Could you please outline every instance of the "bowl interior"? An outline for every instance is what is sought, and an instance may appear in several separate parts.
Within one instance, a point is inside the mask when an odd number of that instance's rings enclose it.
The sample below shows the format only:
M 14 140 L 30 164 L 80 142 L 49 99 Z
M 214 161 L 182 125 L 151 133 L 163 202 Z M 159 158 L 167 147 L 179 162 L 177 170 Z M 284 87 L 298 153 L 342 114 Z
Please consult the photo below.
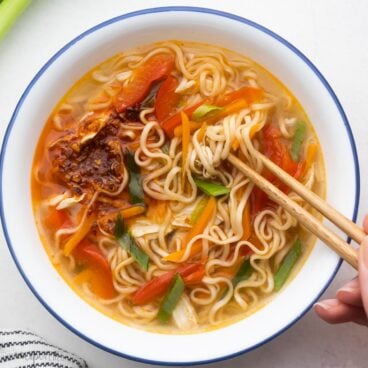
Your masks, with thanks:
M 317 244 L 303 267 L 292 282 L 265 307 L 246 319 L 224 328 L 194 335 L 160 335 L 127 327 L 101 314 L 77 296 L 66 284 L 52 266 L 41 244 L 33 218 L 30 188 L 30 176 L 32 160 L 39 135 L 50 112 L 57 102 L 76 80 L 98 63 L 122 50 L 153 42 L 168 39 L 178 39 L 216 44 L 241 53 L 260 63 L 283 82 L 298 98 L 316 129 L 324 151 L 327 176 L 327 199 L 334 207 L 352 219 L 354 215 L 357 191 L 357 168 L 354 164 L 354 149 L 339 107 L 319 76 L 303 58 L 273 35 L 251 23 L 214 13 L 187 9 L 165 10 L 161 12 L 143 12 L 130 16 L 122 16 L 96 27 L 70 43 L 51 59 L 36 77 L 23 96 L 13 117 L 3 149 L 2 182 L 2 212 L 4 228 L 12 254 L 28 284 L 39 298 L 59 320 L 88 340 L 110 351 L 136 359 L 148 361 L 182 364 L 220 359 L 256 347 L 282 331 L 301 316 L 326 287 L 335 273 L 339 264 L 339 258 L 322 244 Z M 345 160 L 336 160 L 337 155 Z

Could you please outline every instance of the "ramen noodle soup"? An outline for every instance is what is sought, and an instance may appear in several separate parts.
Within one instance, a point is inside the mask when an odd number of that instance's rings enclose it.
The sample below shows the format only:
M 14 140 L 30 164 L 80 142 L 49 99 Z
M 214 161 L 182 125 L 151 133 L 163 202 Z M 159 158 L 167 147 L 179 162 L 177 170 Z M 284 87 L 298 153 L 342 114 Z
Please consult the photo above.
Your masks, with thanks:
M 157 332 L 176 333 L 196 332 L 225 325 L 246 317 L 268 302 L 296 273 L 312 248 L 314 240 L 291 215 L 272 201 L 245 176 L 226 160 L 231 153 L 265 177 L 291 198 L 310 211 L 303 201 L 263 167 L 260 155 L 264 155 L 321 197 L 325 189 L 322 151 L 312 126 L 295 97 L 269 72 L 244 56 L 215 46 L 188 42 L 166 41 L 123 52 L 105 61 L 84 75 L 63 97 L 52 112 L 39 139 L 32 168 L 32 194 L 35 217 L 42 240 L 53 265 L 75 292 L 100 311 L 125 324 Z

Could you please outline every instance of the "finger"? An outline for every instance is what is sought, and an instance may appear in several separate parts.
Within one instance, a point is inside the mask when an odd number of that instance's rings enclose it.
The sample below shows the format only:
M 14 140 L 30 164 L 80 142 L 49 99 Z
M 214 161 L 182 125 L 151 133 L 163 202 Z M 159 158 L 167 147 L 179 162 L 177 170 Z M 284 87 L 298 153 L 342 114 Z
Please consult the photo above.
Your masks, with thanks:
M 362 302 L 365 310 L 368 316 L 368 235 L 363 241 L 360 247 L 359 254 L 359 281 L 361 293 Z
M 341 288 L 337 291 L 336 295 L 337 299 L 345 304 L 346 304 L 358 307 L 362 307 L 363 305 L 362 303 L 360 287 L 358 278 L 356 278 L 346 284 Z
M 356 323 L 368 325 L 367 317 L 366 316 L 365 311 L 361 308 L 345 304 L 336 299 L 329 299 L 315 304 L 314 308 L 316 313 L 325 321 L 331 324 L 335 324 L 349 322 L 356 322 Z
M 364 219 L 363 224 L 364 231 L 368 234 L 368 215 L 366 215 Z

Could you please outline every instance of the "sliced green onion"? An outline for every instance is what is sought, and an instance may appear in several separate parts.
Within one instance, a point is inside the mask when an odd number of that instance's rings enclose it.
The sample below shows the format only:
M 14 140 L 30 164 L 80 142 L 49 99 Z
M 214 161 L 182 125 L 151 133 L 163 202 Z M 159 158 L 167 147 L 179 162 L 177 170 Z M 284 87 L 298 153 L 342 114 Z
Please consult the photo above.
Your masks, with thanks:
M 201 120 L 203 118 L 213 114 L 219 111 L 221 111 L 224 109 L 223 108 L 218 106 L 207 104 L 201 104 L 192 114 L 191 119 L 195 121 Z
M 116 221 L 115 228 L 115 239 L 119 242 L 120 246 L 128 252 L 142 268 L 143 270 L 147 271 L 149 263 L 149 258 L 147 254 L 137 246 L 134 239 L 125 227 L 121 214 L 119 213 Z
M 193 225 L 197 222 L 207 204 L 209 199 L 208 197 L 204 196 L 197 204 L 194 209 L 190 216 L 190 224 Z
M 239 283 L 249 278 L 253 271 L 249 258 L 243 262 L 238 271 L 232 280 L 232 283 L 234 287 Z
M 253 271 L 251 264 L 249 259 L 246 259 L 241 265 L 238 271 L 234 277 L 233 276 L 232 283 L 233 287 L 235 288 L 237 284 L 249 278 Z M 224 298 L 228 291 L 228 290 L 227 286 L 220 299 Z
M 164 298 L 161 305 L 158 314 L 159 321 L 163 323 L 167 323 L 170 319 L 172 314 L 184 291 L 185 285 L 183 280 L 179 274 L 176 274 L 168 292 Z
M 296 124 L 295 134 L 294 135 L 291 150 L 291 154 L 293 161 L 298 162 L 300 158 L 300 154 L 303 143 L 305 139 L 306 133 L 306 124 L 302 121 L 298 121 Z
M 128 186 L 131 198 L 132 204 L 144 204 L 144 194 L 142 184 L 142 180 L 139 167 L 136 163 L 134 158 L 134 154 L 128 151 L 125 154 L 127 167 L 129 174 L 129 182 Z
M 198 178 L 193 178 L 195 183 L 199 189 L 205 193 L 205 194 L 216 197 L 221 195 L 228 194 L 231 190 L 232 189 L 228 188 L 221 184 L 210 182 L 208 182 Z
M 2 0 L 0 3 L 0 40 L 10 28 L 17 19 L 28 5 L 30 4 L 31 0 Z
M 286 281 L 291 271 L 301 254 L 302 248 L 301 242 L 298 238 L 282 262 L 280 267 L 276 273 L 274 277 L 274 287 L 275 291 L 279 291 L 282 287 Z

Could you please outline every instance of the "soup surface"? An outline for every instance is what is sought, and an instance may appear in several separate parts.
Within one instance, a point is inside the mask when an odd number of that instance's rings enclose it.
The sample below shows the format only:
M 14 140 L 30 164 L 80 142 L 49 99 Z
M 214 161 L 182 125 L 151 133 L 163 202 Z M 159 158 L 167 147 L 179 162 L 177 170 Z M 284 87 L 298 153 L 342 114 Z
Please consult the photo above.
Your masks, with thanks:
M 99 310 L 128 325 L 166 333 L 195 332 L 233 322 L 252 313 L 283 287 L 301 265 L 315 241 L 287 212 L 273 202 L 240 172 L 227 161 L 228 154 L 234 154 L 264 176 L 301 205 L 303 201 L 263 168 L 259 155 L 264 154 L 310 189 L 323 196 L 325 187 L 323 161 L 320 145 L 310 122 L 294 96 L 270 73 L 246 57 L 212 45 L 175 41 L 166 41 L 123 52 L 100 64 L 81 78 L 62 98 L 46 122 L 35 153 L 32 175 L 32 192 L 35 217 L 43 242 L 51 260 L 61 275 L 78 294 Z

